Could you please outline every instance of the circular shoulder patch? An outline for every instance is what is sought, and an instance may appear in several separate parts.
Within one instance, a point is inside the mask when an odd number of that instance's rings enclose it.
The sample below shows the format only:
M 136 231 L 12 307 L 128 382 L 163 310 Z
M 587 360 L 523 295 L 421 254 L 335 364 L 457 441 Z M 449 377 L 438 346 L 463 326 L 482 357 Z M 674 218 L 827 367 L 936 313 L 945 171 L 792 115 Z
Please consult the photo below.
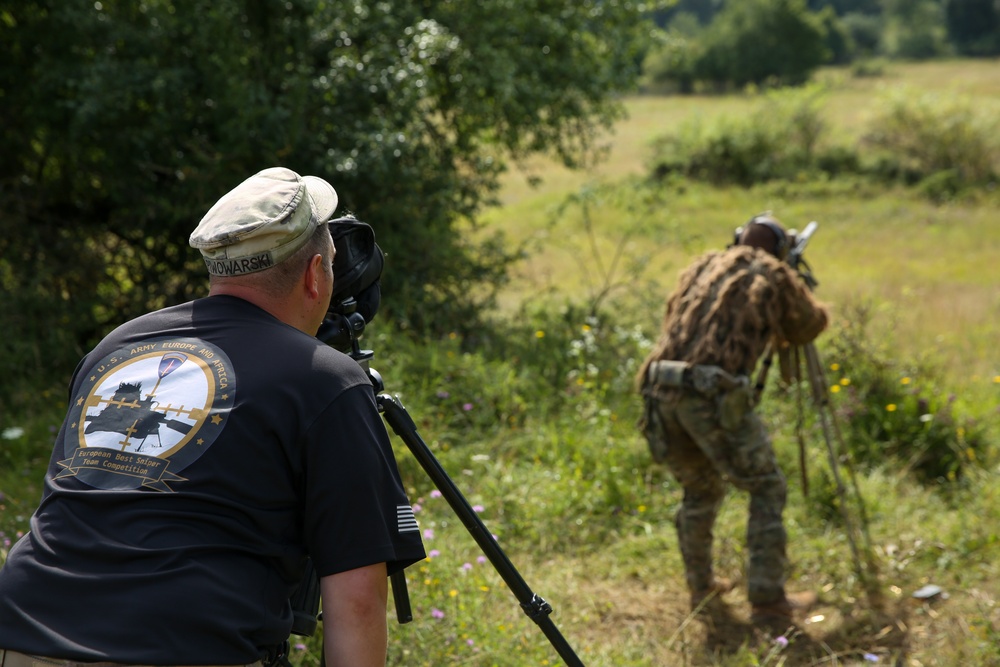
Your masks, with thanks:
M 58 463 L 64 468 L 56 477 L 74 476 L 92 487 L 119 489 L 145 487 L 162 491 L 172 491 L 171 484 L 184 482 L 180 472 L 206 452 L 225 427 L 235 398 L 236 380 L 231 362 L 220 348 L 195 338 L 161 338 L 117 350 L 92 366 L 71 406 L 63 443 L 65 459 Z

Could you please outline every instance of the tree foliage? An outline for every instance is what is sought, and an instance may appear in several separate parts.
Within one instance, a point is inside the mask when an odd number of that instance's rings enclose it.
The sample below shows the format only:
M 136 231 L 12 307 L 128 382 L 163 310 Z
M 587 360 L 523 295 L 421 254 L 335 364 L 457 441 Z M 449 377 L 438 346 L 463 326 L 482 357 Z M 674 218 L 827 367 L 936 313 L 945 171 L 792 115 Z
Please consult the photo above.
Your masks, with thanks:
M 382 312 L 421 332 L 458 326 L 488 302 L 513 251 L 496 239 L 472 245 L 456 229 L 490 202 L 506 160 L 545 151 L 574 166 L 590 156 L 596 132 L 620 117 L 617 94 L 633 85 L 644 28 L 641 6 L 630 0 L 381 0 L 24 0 L 0 6 L 0 278 L 18 349 L 8 340 L 4 352 L 29 352 L 46 343 L 61 348 L 84 345 L 112 325 L 143 310 L 199 295 L 206 283 L 198 254 L 187 246 L 188 233 L 219 196 L 262 167 L 280 165 L 329 178 L 341 195 L 341 208 L 372 224 L 387 255 Z
M 945 22 L 944 9 L 940 0 L 883 0 L 883 10 L 886 20 L 882 36 L 882 51 L 891 57 L 910 59 L 926 59 L 948 55 L 950 50 Z
M 743 0 L 727 4 L 707 29 L 704 39 L 704 51 L 696 65 L 697 74 L 700 79 L 739 86 L 771 82 L 794 85 L 805 82 L 814 70 L 826 61 L 828 55 L 824 42 L 826 35 L 821 19 L 807 9 L 804 0 Z
M 949 38 L 960 54 L 973 56 L 992 55 L 1000 54 L 1000 3 L 995 0 L 944 0 L 944 7 Z

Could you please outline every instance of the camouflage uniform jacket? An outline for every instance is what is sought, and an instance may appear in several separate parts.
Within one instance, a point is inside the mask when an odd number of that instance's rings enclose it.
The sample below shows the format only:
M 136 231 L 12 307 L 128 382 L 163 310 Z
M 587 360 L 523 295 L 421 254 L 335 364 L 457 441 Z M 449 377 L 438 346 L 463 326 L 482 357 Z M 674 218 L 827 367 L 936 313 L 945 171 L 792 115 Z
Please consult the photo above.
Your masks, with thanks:
M 805 283 L 795 270 L 765 251 L 746 246 L 736 246 L 723 251 L 714 251 L 702 255 L 681 274 L 678 286 L 668 299 L 660 339 L 644 363 L 639 375 L 640 384 L 645 384 L 648 365 L 658 359 L 683 361 L 699 365 L 715 365 L 734 375 L 750 375 L 770 341 L 775 343 L 775 349 L 783 344 L 800 345 L 810 342 L 827 326 L 828 316 L 825 306 L 816 301 Z

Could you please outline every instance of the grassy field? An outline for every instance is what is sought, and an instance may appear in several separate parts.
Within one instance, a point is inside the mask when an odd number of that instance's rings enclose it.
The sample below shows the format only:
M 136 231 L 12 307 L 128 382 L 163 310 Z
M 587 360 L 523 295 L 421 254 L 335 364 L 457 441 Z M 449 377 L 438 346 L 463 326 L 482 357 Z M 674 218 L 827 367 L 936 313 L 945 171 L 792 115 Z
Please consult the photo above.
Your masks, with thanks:
M 905 188 L 873 190 L 835 182 L 720 189 L 686 182 L 638 205 L 629 199 L 630 180 L 644 176 L 651 142 L 689 120 L 741 113 L 756 98 L 735 95 L 716 97 L 636 97 L 625 101 L 630 116 L 609 137 L 609 159 L 584 172 L 570 172 L 539 158 L 507 175 L 499 207 L 483 218 L 483 232 L 500 229 L 528 251 L 501 298 L 502 336 L 471 347 L 456 338 L 416 343 L 374 322 L 365 336 L 389 391 L 400 396 L 430 448 L 529 588 L 553 605 L 552 623 L 588 667 L 883 665 L 918 667 L 1000 664 L 1000 491 L 997 486 L 1000 382 L 1000 269 L 1000 231 L 995 194 L 938 206 Z M 840 399 L 864 379 L 838 371 L 837 345 L 858 319 L 870 318 L 865 332 L 891 382 L 956 411 L 954 424 L 935 412 L 927 426 L 944 418 L 949 446 L 976 454 L 957 479 L 916 480 L 907 462 L 891 457 L 857 467 L 857 493 L 833 494 L 820 410 L 808 405 L 800 415 L 792 397 L 771 386 L 761 408 L 789 483 L 790 590 L 817 590 L 823 601 L 798 627 L 775 635 L 750 626 L 744 586 L 726 596 L 729 611 L 705 617 L 691 616 L 672 521 L 681 493 L 665 470 L 652 464 L 635 424 L 641 410 L 631 379 L 657 332 L 664 299 L 680 271 L 697 252 L 726 245 L 735 226 L 767 208 L 793 228 L 815 219 L 821 225 L 806 254 L 837 320 L 817 344 Z M 563 664 L 552 643 L 521 609 L 517 599 L 410 451 L 397 441 L 397 457 L 431 556 L 407 572 L 414 621 L 398 625 L 390 602 L 390 665 L 526 667 Z M 987 108 L 1000 102 L 1000 61 L 888 65 L 882 77 L 856 79 L 837 69 L 821 74 L 829 85 L 824 110 L 837 137 L 859 137 L 884 92 L 902 85 L 944 96 L 971 95 Z M 59 393 L 40 397 L 35 413 L 0 417 L 0 548 L 28 528 L 51 435 L 65 407 Z M 724 505 L 716 529 L 717 569 L 722 576 L 743 577 L 746 497 L 732 493 Z M 319 638 L 294 638 L 293 664 L 318 666 Z M 796 423 L 801 417 L 810 494 L 800 480 Z M 860 566 L 851 546 L 852 537 L 873 557 L 871 567 Z M 843 501 L 861 530 L 852 530 L 839 513 Z M 877 404 L 888 426 L 900 407 Z M 527 185 L 530 174 L 544 177 L 539 189 Z M 927 585 L 941 590 L 923 598 Z

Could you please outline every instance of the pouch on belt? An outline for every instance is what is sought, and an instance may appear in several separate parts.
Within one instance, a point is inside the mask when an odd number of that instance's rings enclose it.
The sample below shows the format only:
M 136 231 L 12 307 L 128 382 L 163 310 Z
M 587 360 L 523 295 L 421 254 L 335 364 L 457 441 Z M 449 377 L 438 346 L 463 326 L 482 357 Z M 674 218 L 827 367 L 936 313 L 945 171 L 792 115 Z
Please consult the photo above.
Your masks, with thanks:
M 753 408 L 753 398 L 749 378 L 743 375 L 735 376 L 715 365 L 696 365 L 691 367 L 691 384 L 700 393 L 707 397 L 716 397 L 719 423 L 724 429 L 733 430 L 739 426 L 747 412 Z

